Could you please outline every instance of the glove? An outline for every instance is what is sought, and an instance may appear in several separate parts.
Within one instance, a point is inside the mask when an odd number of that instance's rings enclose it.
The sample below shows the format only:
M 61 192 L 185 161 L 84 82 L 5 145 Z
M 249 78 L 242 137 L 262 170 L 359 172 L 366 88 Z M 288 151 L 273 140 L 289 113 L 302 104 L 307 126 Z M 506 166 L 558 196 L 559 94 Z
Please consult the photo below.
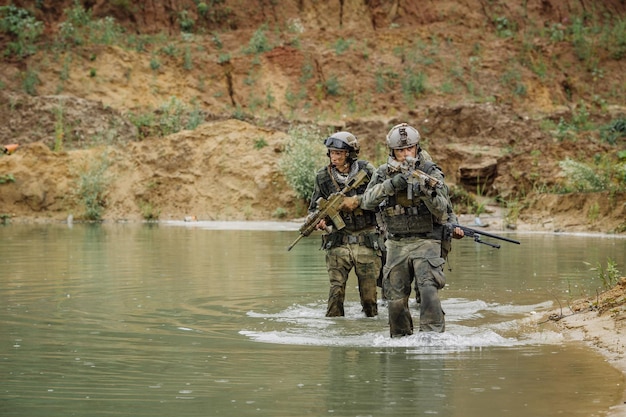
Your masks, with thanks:
M 437 194 L 436 190 L 431 188 L 420 186 L 418 185 L 416 190 L 414 187 L 414 194 L 416 194 L 422 200 L 429 200 L 434 199 L 437 195 Z
M 339 208 L 341 210 L 351 212 L 358 208 L 360 204 L 359 198 L 357 196 L 354 196 L 350 197 L 345 197 L 342 203 Z
M 420 196 L 422 193 L 423 188 L 421 187 L 419 183 L 416 182 L 412 184 L 413 191 L 413 195 L 418 196 Z
M 406 189 L 408 184 L 407 179 L 401 174 L 396 174 L 391 180 L 391 182 L 395 190 L 398 191 Z

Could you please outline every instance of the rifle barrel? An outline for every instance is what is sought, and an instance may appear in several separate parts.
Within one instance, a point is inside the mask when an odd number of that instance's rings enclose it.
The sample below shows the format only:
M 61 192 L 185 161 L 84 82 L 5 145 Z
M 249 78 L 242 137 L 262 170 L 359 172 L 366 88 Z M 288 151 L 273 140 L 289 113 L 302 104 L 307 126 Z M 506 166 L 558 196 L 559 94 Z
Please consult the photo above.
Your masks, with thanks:
M 485 232 L 475 231 L 475 233 L 485 236 L 501 240 L 516 244 L 521 244 L 521 242 L 516 240 L 488 233 Z
M 290 251 L 304 236 L 305 235 L 301 234 L 296 239 L 287 249 L 287 251 Z
M 501 240 L 517 244 L 522 244 L 519 241 L 501 236 L 493 234 L 487 232 L 483 232 L 478 230 L 456 224 L 452 224 L 453 227 L 459 227 L 465 231 L 479 235 Z

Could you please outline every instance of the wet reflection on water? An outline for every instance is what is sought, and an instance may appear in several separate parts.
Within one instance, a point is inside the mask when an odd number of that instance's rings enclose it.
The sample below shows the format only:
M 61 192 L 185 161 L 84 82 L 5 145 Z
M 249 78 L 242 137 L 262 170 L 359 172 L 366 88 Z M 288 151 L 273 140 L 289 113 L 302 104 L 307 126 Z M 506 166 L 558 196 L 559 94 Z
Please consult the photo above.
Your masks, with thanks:
M 231 224 L 197 222 L 154 225 L 36 226 L 14 225 L 0 228 L 0 367 L 0 416 L 65 416 L 69 415 L 172 416 L 324 415 L 343 416 L 387 415 L 492 416 L 596 416 L 622 399 L 623 377 L 597 354 L 582 345 L 567 343 L 548 325 L 536 328 L 521 320 L 602 288 L 597 272 L 589 269 L 612 259 L 625 271 L 626 239 L 606 237 L 528 234 L 510 235 L 523 245 L 503 245 L 499 251 L 467 240 L 456 242 L 450 260 L 449 285 L 441 294 L 447 318 L 446 334 L 420 334 L 393 340 L 388 337 L 386 309 L 381 306 L 379 318 L 365 318 L 360 311 L 355 278 L 350 279 L 345 318 L 324 318 L 328 283 L 317 235 L 302 240 L 290 253 L 285 250 L 297 235 L 297 225 L 275 224 L 268 231 L 265 224 L 247 223 L 244 230 L 227 230 Z

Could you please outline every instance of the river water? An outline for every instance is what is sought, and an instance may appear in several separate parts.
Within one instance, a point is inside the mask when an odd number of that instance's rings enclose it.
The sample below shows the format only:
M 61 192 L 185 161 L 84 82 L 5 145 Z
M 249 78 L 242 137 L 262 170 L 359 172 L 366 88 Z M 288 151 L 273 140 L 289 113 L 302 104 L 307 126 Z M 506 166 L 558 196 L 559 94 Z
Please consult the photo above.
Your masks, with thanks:
M 360 310 L 355 277 L 349 280 L 345 318 L 324 318 L 328 285 L 319 236 L 303 238 L 289 253 L 285 250 L 298 235 L 296 225 L 285 223 L 238 223 L 173 222 L 156 224 L 76 225 L 12 225 L 0 227 L 0 416 L 168 416 L 444 416 L 483 417 L 602 416 L 609 407 L 622 401 L 625 378 L 599 355 L 581 343 L 568 342 L 549 324 L 532 326 L 530 318 L 562 305 L 567 313 L 567 302 L 604 288 L 596 267 L 613 260 L 622 272 L 626 269 L 626 239 L 606 236 L 551 234 L 502 234 L 521 241 L 521 246 L 503 242 L 499 250 L 466 239 L 455 241 L 447 272 L 448 286 L 440 292 L 447 319 L 446 334 L 419 334 L 399 339 L 388 338 L 387 312 L 381 302 L 379 317 L 365 319 Z

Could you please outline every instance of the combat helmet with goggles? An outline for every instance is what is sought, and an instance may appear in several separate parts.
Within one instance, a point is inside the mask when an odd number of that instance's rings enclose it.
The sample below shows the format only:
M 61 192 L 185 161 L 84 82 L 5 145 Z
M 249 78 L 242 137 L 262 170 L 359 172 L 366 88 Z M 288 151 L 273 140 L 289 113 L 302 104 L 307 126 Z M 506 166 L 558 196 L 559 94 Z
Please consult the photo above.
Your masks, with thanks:
M 341 131 L 342 132 L 337 132 L 328 137 L 325 141 L 324 144 L 329 151 L 328 156 L 330 156 L 330 150 L 348 151 L 348 159 L 352 160 L 356 160 L 359 152 L 359 147 L 357 139 L 354 135 L 349 132 Z

